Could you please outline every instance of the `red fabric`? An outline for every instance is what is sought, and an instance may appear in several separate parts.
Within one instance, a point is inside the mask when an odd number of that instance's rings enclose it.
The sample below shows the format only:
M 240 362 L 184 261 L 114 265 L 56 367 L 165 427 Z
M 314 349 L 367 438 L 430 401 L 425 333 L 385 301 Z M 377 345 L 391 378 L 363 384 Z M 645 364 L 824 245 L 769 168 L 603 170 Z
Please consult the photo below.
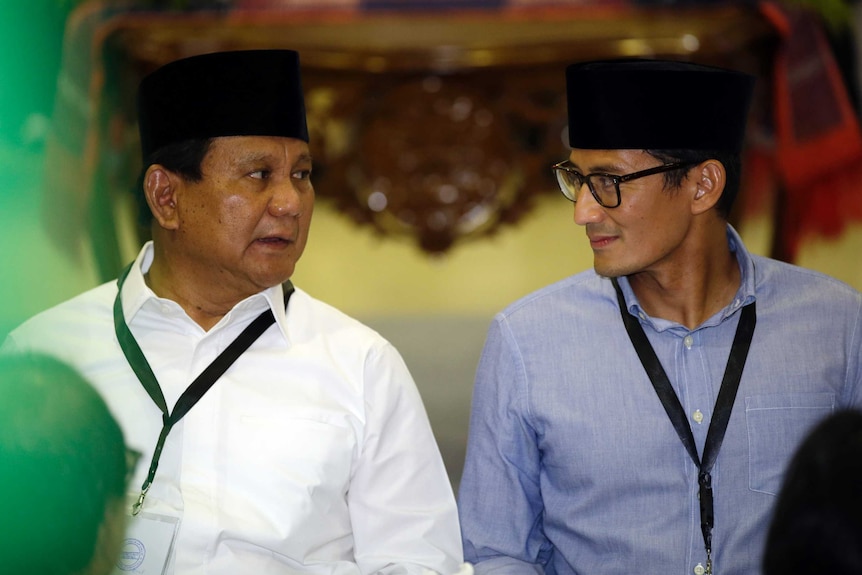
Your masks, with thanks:
M 849 221 L 862 220 L 862 132 L 839 70 L 818 18 L 806 11 L 772 3 L 761 4 L 762 11 L 779 32 L 783 40 L 777 52 L 774 64 L 774 109 L 776 166 L 786 197 L 781 225 L 785 253 L 795 256 L 802 238 L 809 234 L 835 236 L 841 233 Z
M 773 147 L 755 144 L 748 144 L 743 163 L 743 188 L 746 192 L 740 195 L 740 201 L 744 202 L 741 207 L 743 215 L 757 215 L 773 211 L 773 202 L 778 191 L 776 162 Z

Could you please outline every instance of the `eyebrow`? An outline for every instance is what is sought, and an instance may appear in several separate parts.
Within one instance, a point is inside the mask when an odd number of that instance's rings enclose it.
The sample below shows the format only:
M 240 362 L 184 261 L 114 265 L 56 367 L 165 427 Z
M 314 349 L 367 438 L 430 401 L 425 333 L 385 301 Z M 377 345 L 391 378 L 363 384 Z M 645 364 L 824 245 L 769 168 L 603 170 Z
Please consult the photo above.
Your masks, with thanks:
M 241 165 L 272 161 L 280 155 L 265 151 L 261 152 L 251 151 L 237 158 L 236 162 Z M 294 164 L 302 162 L 314 162 L 310 153 L 302 153 L 297 157 L 293 163 Z
M 597 166 L 592 173 L 605 173 L 613 175 L 619 175 L 625 171 L 618 166 Z
M 252 151 L 244 153 L 236 158 L 236 162 L 239 164 L 255 163 L 257 162 L 266 161 L 272 158 L 272 154 L 267 152 L 262 152 Z
M 584 175 L 588 173 L 595 173 L 617 175 L 621 174 L 623 171 L 620 166 L 604 165 L 595 166 L 588 172 L 574 162 L 567 160 L 569 165 L 580 172 Z

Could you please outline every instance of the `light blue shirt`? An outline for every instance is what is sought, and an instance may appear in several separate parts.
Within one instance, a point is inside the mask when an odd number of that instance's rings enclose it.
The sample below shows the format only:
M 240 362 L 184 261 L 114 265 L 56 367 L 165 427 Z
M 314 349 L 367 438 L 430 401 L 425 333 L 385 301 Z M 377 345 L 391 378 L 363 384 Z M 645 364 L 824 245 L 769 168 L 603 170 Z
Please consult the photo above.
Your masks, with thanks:
M 697 469 L 684 448 L 658 398 L 624 328 L 612 283 L 591 270 L 555 283 L 521 299 L 496 316 L 490 328 L 476 376 L 466 462 L 460 487 L 459 501 L 466 560 L 475 563 L 477 573 L 619 574 L 678 575 L 696 573 L 707 563 L 699 515 Z M 638 316 L 686 412 L 701 454 L 742 306 L 756 299 L 757 324 L 725 438 L 712 474 L 714 491 L 713 570 L 718 575 L 759 574 L 763 546 L 771 512 L 787 463 L 806 432 L 820 419 L 842 406 L 862 407 L 862 295 L 845 284 L 818 273 L 748 253 L 734 230 L 728 226 L 728 240 L 743 273 L 737 295 L 727 307 L 695 329 L 645 315 L 625 278 L 620 279 L 629 312 Z

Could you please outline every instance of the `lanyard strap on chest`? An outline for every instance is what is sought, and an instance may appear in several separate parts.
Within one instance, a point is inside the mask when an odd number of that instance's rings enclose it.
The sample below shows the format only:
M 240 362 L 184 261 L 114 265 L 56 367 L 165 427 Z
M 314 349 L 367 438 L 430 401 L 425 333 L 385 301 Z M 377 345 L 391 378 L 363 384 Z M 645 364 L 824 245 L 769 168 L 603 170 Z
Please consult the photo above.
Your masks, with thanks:
M 161 388 L 147 360 L 125 321 L 121 300 L 122 286 L 131 268 L 131 264 L 118 277 L 118 289 L 113 308 L 115 332 L 120 346 L 128 363 L 152 400 L 162 412 L 163 425 L 153 455 L 147 476 L 141 488 L 141 493 L 133 508 L 133 516 L 138 514 L 157 470 L 160 457 L 167 437 L 174 425 L 181 420 L 238 358 L 276 321 L 271 309 L 267 309 L 256 318 L 215 358 L 182 393 L 175 404 L 173 411 L 169 411 Z M 294 289 L 290 281 L 284 283 L 284 304 L 286 309 Z
M 714 522 L 713 497 L 711 471 L 717 458 L 727 427 L 756 325 L 756 307 L 754 301 L 743 307 L 709 427 L 702 458 L 698 455 L 692 432 L 684 410 L 666 374 L 639 321 L 627 311 L 624 296 L 615 277 L 612 281 L 615 289 L 622 318 L 629 336 L 643 366 L 680 440 L 698 469 L 699 496 L 701 525 L 707 556 L 707 572 L 711 574 L 712 529 Z

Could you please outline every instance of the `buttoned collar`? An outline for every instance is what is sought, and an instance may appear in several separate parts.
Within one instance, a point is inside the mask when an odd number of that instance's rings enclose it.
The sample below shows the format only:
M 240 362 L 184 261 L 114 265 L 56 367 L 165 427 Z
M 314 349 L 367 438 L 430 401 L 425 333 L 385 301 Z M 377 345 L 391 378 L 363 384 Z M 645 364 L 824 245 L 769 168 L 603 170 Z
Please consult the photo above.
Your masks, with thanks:
M 148 241 L 143 247 L 134 261 L 122 287 L 121 301 L 126 322 L 131 326 L 139 312 L 144 308 L 153 305 L 161 306 L 168 313 L 184 316 L 190 320 L 180 306 L 172 300 L 157 296 L 147 284 L 144 276 L 151 267 L 154 257 L 153 241 Z M 245 317 L 259 314 L 267 308 L 272 310 L 279 329 L 289 344 L 287 317 L 284 302 L 284 285 L 280 284 L 264 290 L 239 302 L 212 328 L 210 332 L 232 322 L 235 317 Z

